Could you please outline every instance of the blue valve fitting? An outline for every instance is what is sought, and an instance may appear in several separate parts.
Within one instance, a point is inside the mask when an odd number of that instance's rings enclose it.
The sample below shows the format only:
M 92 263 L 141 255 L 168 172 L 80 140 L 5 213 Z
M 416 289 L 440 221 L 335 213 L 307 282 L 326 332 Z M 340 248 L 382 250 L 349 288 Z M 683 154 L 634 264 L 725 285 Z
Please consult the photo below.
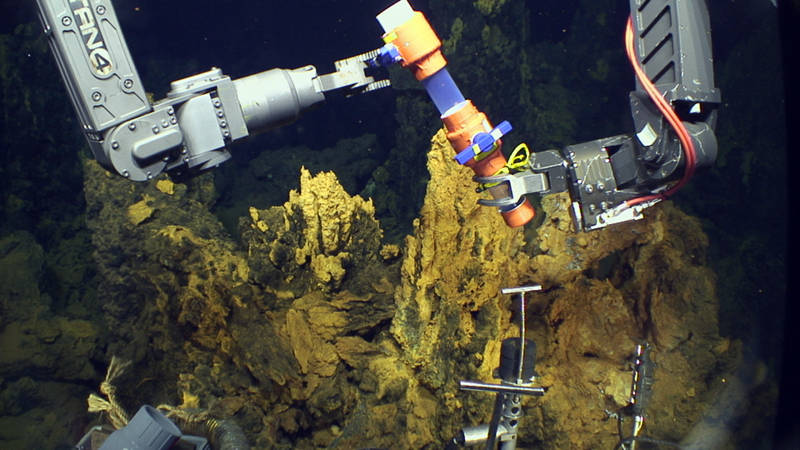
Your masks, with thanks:
M 369 65 L 373 67 L 386 67 L 402 61 L 402 57 L 397 47 L 393 44 L 389 43 L 380 48 L 378 56 L 368 62 Z
M 511 125 L 508 121 L 504 121 L 499 124 L 489 133 L 481 132 L 472 137 L 472 145 L 464 149 L 458 153 L 454 157 L 462 166 L 481 153 L 490 151 L 494 148 L 497 141 L 503 136 L 513 130 Z

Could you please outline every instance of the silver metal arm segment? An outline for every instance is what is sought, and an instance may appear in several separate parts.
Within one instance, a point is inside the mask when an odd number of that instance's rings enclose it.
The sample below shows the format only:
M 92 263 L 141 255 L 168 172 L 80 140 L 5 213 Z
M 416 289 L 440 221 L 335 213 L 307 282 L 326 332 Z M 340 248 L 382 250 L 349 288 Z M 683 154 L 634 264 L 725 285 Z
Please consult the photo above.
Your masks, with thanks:
M 111 0 L 37 0 L 42 24 L 95 159 L 106 168 L 134 181 L 148 180 L 165 171 L 177 175 L 189 175 L 213 168 L 230 158 L 227 147 L 230 142 L 292 122 L 305 110 L 325 99 L 325 93 L 342 92 L 347 96 L 372 91 L 390 85 L 388 80 L 376 80 L 365 73 L 369 60 L 375 57 L 376 50 L 335 62 L 336 72 L 319 76 L 314 65 L 294 69 L 272 69 L 233 81 L 217 68 L 173 82 L 166 98 L 150 104 L 124 38 Z
M 40 19 L 81 124 L 83 131 L 98 162 L 107 167 L 111 166 L 109 155 L 102 151 L 103 132 L 126 121 L 143 115 L 152 111 L 119 25 L 113 5 L 109 2 L 97 1 L 59 1 L 37 0 Z

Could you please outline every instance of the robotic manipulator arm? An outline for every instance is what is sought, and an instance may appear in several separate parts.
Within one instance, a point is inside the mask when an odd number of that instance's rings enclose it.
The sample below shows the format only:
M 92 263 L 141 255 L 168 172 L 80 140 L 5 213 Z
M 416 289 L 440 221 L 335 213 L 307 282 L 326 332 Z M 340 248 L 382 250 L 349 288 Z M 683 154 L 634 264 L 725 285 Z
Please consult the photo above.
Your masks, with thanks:
M 479 202 L 497 208 L 509 226 L 522 226 L 534 218 L 534 210 L 525 195 L 570 192 L 575 230 L 584 231 L 642 218 L 642 210 L 662 200 L 685 184 L 696 169 L 710 166 L 716 158 L 717 145 L 714 130 L 720 95 L 714 84 L 708 11 L 705 0 L 630 0 L 631 15 L 626 32 L 626 50 L 636 73 L 636 87 L 629 97 L 636 132 L 534 153 L 521 164 L 513 154 L 511 164 L 501 152 L 502 138 L 512 127 L 505 121 L 495 126 L 460 91 L 447 71 L 440 40 L 422 13 L 413 10 L 407 0 L 398 1 L 376 17 L 385 31 L 383 48 L 335 62 L 336 72 L 319 76 L 313 65 L 292 70 L 273 69 L 233 81 L 218 68 L 173 82 L 166 99 L 150 104 L 135 69 L 110 0 L 38 0 L 40 18 L 95 158 L 106 168 L 134 181 L 146 181 L 165 171 L 174 175 L 193 174 L 215 167 L 231 157 L 225 146 L 232 141 L 294 121 L 303 110 L 325 99 L 326 92 L 343 91 L 348 95 L 380 89 L 391 83 L 365 75 L 365 69 L 399 63 L 410 70 L 422 84 L 439 111 L 459 163 L 472 168 L 477 182 L 493 197 Z
M 485 116 L 463 97 L 444 67 L 446 63 L 439 50 L 440 42 L 426 20 L 402 0 L 377 17 L 385 31 L 386 46 L 380 49 L 381 61 L 396 61 L 411 69 L 424 86 L 439 110 L 459 162 L 472 168 L 481 187 L 489 191 L 493 199 L 479 201 L 483 205 L 497 207 L 510 227 L 521 226 L 533 219 L 534 213 L 525 194 L 546 194 L 569 191 L 572 201 L 572 213 L 576 230 L 585 231 L 642 218 L 642 210 L 664 199 L 686 183 L 696 169 L 711 166 L 716 159 L 717 145 L 714 129 L 721 94 L 714 84 L 708 11 L 705 0 L 630 0 L 631 15 L 626 30 L 626 51 L 636 74 L 636 89 L 629 94 L 635 132 L 568 146 L 564 149 L 535 152 L 520 165 L 512 153 L 510 165 L 500 151 L 502 136 L 512 130 L 507 121 L 493 127 Z
M 709 17 L 706 0 L 630 0 L 631 15 L 627 25 L 625 40 L 627 54 L 636 74 L 636 88 L 629 96 L 635 132 L 629 135 L 620 135 L 568 146 L 562 150 L 548 150 L 532 154 L 527 168 L 516 173 L 475 179 L 482 183 L 501 183 L 506 185 L 509 193 L 505 198 L 483 201 L 484 205 L 499 206 L 508 205 L 528 193 L 544 194 L 567 191 L 571 194 L 573 219 L 576 230 L 585 231 L 642 218 L 642 210 L 666 198 L 686 183 L 697 169 L 709 167 L 714 163 L 717 153 L 715 129 L 720 93 L 714 84 Z
M 213 168 L 231 157 L 226 148 L 228 143 L 293 121 L 306 109 L 324 100 L 326 93 L 337 91 L 352 95 L 382 88 L 390 84 L 388 80 L 376 80 L 365 73 L 367 62 L 376 56 L 376 50 L 334 62 L 336 72 L 320 76 L 313 65 L 291 70 L 275 68 L 233 81 L 217 68 L 173 82 L 165 99 L 152 103 L 148 100 L 124 38 L 111 0 L 37 0 L 41 21 L 95 159 L 108 170 L 135 181 L 145 181 L 165 172 L 175 175 L 189 175 Z

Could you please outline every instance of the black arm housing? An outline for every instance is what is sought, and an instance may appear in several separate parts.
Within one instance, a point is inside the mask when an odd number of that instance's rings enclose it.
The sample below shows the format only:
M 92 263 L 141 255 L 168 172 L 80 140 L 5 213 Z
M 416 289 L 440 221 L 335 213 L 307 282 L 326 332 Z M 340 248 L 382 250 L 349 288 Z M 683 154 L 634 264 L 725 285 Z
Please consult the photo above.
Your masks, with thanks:
M 635 131 L 630 135 L 621 135 L 568 146 L 563 150 L 569 190 L 573 201 L 573 213 L 578 230 L 590 230 L 641 216 L 616 217 L 608 212 L 625 201 L 658 191 L 682 176 L 686 163 L 685 151 L 677 135 L 637 79 L 636 88 L 629 96 Z M 709 17 L 706 0 L 630 0 L 635 55 L 647 76 L 672 107 L 687 130 L 694 144 L 697 169 L 711 166 L 716 159 L 717 143 L 714 131 L 721 94 L 714 84 Z

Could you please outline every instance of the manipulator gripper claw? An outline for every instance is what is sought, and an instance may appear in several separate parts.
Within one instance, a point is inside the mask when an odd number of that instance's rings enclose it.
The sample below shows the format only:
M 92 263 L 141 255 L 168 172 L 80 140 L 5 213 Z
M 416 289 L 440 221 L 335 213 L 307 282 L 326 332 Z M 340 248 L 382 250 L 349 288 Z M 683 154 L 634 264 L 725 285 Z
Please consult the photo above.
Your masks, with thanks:
M 516 173 L 472 178 L 477 182 L 485 186 L 489 186 L 505 184 L 508 193 L 506 197 L 479 200 L 479 204 L 492 207 L 505 207 L 517 204 L 525 194 L 548 194 L 566 191 L 567 187 L 566 161 L 557 150 L 547 150 L 547 151 L 535 152 L 531 154 L 527 169 Z M 495 196 L 498 189 L 494 188 Z
M 375 77 L 366 75 L 366 69 L 373 67 L 370 63 L 378 57 L 381 49 L 376 49 L 371 51 L 340 60 L 334 62 L 336 71 L 332 73 L 318 76 L 317 80 L 323 93 L 342 90 L 348 96 L 374 91 L 391 85 L 390 80 L 386 79 L 380 80 L 375 80 Z
M 483 185 L 495 185 L 506 184 L 506 189 L 508 193 L 506 197 L 490 199 L 481 199 L 477 202 L 483 206 L 498 207 L 506 207 L 518 204 L 523 195 L 533 193 L 542 193 L 550 188 L 545 174 L 525 171 L 513 174 L 498 175 L 486 177 L 474 177 L 473 180 Z

